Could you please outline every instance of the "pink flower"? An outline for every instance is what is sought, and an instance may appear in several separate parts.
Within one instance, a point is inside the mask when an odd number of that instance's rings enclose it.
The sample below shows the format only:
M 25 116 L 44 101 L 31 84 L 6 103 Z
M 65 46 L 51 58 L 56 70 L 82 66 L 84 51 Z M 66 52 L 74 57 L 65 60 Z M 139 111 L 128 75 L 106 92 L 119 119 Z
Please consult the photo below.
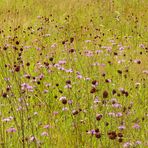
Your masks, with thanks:
M 30 138 L 30 142 L 32 142 L 36 140 L 36 137 L 35 136 L 31 136 Z
M 64 86 L 64 88 L 68 88 L 68 89 L 72 88 L 72 85 L 70 84 L 68 84 Z
M 121 117 L 122 115 L 121 111 L 120 113 L 119 111 L 117 114 L 116 112 L 116 117 Z
M 77 78 L 80 79 L 84 76 L 81 75 L 77 75 Z
M 68 104 L 72 104 L 73 102 L 73 100 L 68 100 Z
M 95 133 L 96 133 L 94 129 L 87 131 L 87 134 L 95 135 Z
M 62 110 L 63 111 L 67 111 L 69 109 L 67 107 L 63 107 Z
M 121 104 L 117 103 L 116 103 L 112 105 L 114 108 L 121 108 L 123 106 Z
M 53 128 L 51 125 L 47 124 L 42 127 L 45 129 Z
M 123 144 L 123 146 L 124 148 L 128 148 L 133 145 L 129 142 L 127 142 Z
M 139 145 L 143 143 L 141 141 L 137 141 L 136 140 L 135 145 Z
M 58 113 L 59 112 L 55 111 L 54 110 L 53 115 L 58 115 Z
M 139 124 L 135 123 L 132 127 L 135 129 L 140 129 L 140 128 Z
M 125 125 L 122 125 L 117 128 L 120 130 L 124 130 L 126 128 Z
M 65 71 L 65 72 L 70 73 L 74 72 L 73 71 L 72 69 L 68 69 L 66 70 Z
M 13 118 L 13 117 L 11 116 L 7 118 L 3 118 L 2 121 L 4 122 L 8 122 L 14 119 Z
M 116 114 L 113 112 L 109 112 L 108 115 L 114 117 L 115 117 Z
M 43 132 L 42 131 L 41 136 L 48 136 L 48 134 L 45 130 L 45 132 Z
M 26 83 L 22 83 L 24 84 L 21 84 L 21 88 L 22 90 L 26 90 L 32 92 L 33 91 L 33 87 Z
M 16 131 L 16 129 L 12 127 L 8 129 L 7 128 L 6 132 L 11 133 L 17 132 Z
M 57 63 L 59 63 L 59 65 L 63 65 L 66 64 L 66 60 L 61 60 Z

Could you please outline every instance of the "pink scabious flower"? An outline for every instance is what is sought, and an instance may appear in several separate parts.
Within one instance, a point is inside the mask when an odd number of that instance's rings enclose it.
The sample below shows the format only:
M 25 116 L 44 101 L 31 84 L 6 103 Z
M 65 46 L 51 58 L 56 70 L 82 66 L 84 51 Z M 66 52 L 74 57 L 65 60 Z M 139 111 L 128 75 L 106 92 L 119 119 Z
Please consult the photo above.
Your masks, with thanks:
M 72 87 L 72 85 L 71 84 L 67 84 L 63 87 L 66 88 L 71 89 Z
M 31 136 L 29 140 L 30 140 L 30 142 L 36 141 L 37 140 L 35 136 Z
M 30 49 L 32 47 L 30 46 L 24 46 L 24 49 Z
M 85 80 L 88 81 L 91 79 L 88 77 L 86 77 Z
M 108 115 L 114 117 L 117 115 L 113 112 L 109 112 Z
M 122 106 L 122 105 L 118 103 L 114 103 L 113 105 L 112 103 L 112 107 L 117 108 L 121 108 Z
M 62 67 L 58 67 L 57 69 L 63 71 L 65 70 L 65 68 L 61 66 Z
M 124 130 L 126 128 L 125 125 L 121 125 L 117 128 L 120 130 Z
M 140 44 L 139 47 L 144 49 L 145 47 L 145 45 L 144 44 Z
M 57 63 L 60 65 L 62 65 L 66 64 L 66 60 L 61 60 Z
M 48 124 L 47 124 L 42 127 L 45 129 L 53 128 Z
M 140 125 L 137 123 L 135 123 L 132 127 L 135 129 L 140 129 Z
M 128 148 L 133 145 L 129 142 L 127 142 L 123 144 L 123 146 L 124 148 Z
M 63 100 L 66 99 L 66 96 L 63 96 L 58 99 L 61 101 Z
M 112 48 L 113 47 L 107 47 L 106 50 L 107 52 L 111 52 Z
M 22 106 L 20 106 L 15 110 L 20 111 L 23 109 Z
M 68 100 L 68 104 L 72 104 L 73 102 L 73 100 Z
M 70 110 L 66 107 L 63 107 L 62 110 L 63 111 L 67 111 Z
M 46 89 L 42 92 L 47 93 L 48 93 L 48 89 L 47 91 Z
M 124 115 L 120 112 L 118 112 L 117 114 L 116 112 L 116 117 L 122 117 Z
M 54 67 L 58 68 L 59 66 L 60 68 L 60 64 L 54 64 Z
M 94 103 L 97 104 L 102 102 L 97 98 L 95 98 Z
M 51 45 L 51 48 L 56 48 L 57 47 L 57 43 L 55 43 Z
M 98 54 L 104 52 L 101 50 L 96 50 L 96 52 L 94 53 Z
M 87 134 L 95 135 L 95 133 L 96 133 L 94 129 L 87 131 Z
M 85 50 L 84 53 L 84 55 L 88 57 L 92 57 L 94 55 L 92 51 L 89 50 Z
M 39 76 L 39 79 L 43 79 L 44 78 L 44 74 L 41 73 Z
M 3 122 L 9 122 L 13 120 L 13 117 L 11 116 L 7 118 L 3 118 L 2 121 Z
M 111 100 L 112 104 L 113 102 L 117 103 L 117 99 L 116 98 L 112 98 Z
M 45 131 L 41 133 L 41 136 L 49 136 L 47 132 Z
M 17 132 L 16 131 L 16 129 L 12 127 L 10 129 L 9 127 L 6 131 L 6 132 L 11 133 Z
M 33 92 L 33 87 L 26 83 L 22 83 L 24 84 L 21 84 L 21 88 L 22 90 L 26 90 L 30 92 Z
M 4 80 L 6 81 L 10 81 L 10 78 L 6 78 L 5 76 Z
M 58 111 L 54 111 L 53 114 L 54 115 L 58 115 L 59 112 Z
M 143 74 L 148 74 L 148 70 L 143 70 L 143 72 L 142 70 Z
M 139 63 L 140 65 L 141 61 L 142 60 L 136 59 L 135 58 L 134 63 L 138 63 L 137 64 Z
M 72 73 L 74 71 L 71 69 L 65 69 L 65 72 L 68 73 Z
M 139 145 L 143 143 L 142 142 L 138 140 L 138 141 L 135 142 L 135 145 Z
M 82 79 L 84 77 L 81 75 L 77 75 L 78 80 L 79 79 Z
M 120 51 L 124 50 L 124 47 L 122 46 L 120 47 L 119 48 Z

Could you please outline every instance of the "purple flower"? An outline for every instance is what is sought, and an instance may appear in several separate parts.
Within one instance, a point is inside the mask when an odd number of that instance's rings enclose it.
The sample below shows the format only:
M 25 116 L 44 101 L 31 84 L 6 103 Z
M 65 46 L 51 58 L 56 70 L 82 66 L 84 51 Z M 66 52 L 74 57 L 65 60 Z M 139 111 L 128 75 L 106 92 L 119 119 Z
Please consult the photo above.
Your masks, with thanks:
M 32 142 L 36 140 L 36 137 L 35 136 L 31 136 L 30 138 L 30 142 Z
M 58 115 L 58 113 L 59 112 L 55 111 L 54 110 L 53 115 Z
M 84 76 L 81 75 L 77 75 L 77 78 L 80 79 Z
M 7 128 L 6 132 L 11 133 L 17 132 L 16 131 L 16 129 L 12 127 L 8 129 Z
M 136 140 L 135 145 L 139 145 L 143 143 L 141 141 L 137 141 Z
M 22 90 L 26 90 L 32 92 L 33 91 L 33 87 L 26 83 L 22 83 L 24 84 L 21 84 L 21 88 Z
M 116 117 L 122 117 L 123 114 L 121 112 L 117 112 L 119 113 L 116 113 Z
M 96 54 L 102 53 L 104 51 L 100 50 L 96 50 Z
M 73 102 L 73 100 L 68 100 L 68 104 L 72 104 Z
M 109 112 L 108 115 L 114 117 L 117 115 L 113 112 Z
M 120 47 L 119 48 L 120 51 L 124 50 L 124 47 L 122 46 Z
M 125 125 L 122 125 L 117 128 L 120 130 L 124 130 L 126 128 Z
M 95 133 L 96 133 L 94 129 L 87 131 L 88 134 L 95 135 Z
M 135 123 L 132 127 L 135 129 L 140 129 L 140 128 L 139 124 Z
M 64 96 L 63 96 L 58 99 L 61 101 L 65 99 L 67 98 Z
M 8 122 L 13 120 L 13 117 L 11 116 L 7 118 L 3 118 L 2 121 L 4 122 Z
M 67 107 L 63 107 L 62 110 L 63 111 L 67 111 L 69 109 Z
M 117 103 L 111 105 L 115 108 L 121 108 L 123 106 L 121 104 Z
M 72 85 L 71 84 L 67 84 L 63 87 L 65 88 L 69 88 L 68 89 L 72 88 Z
M 63 65 L 66 64 L 66 60 L 61 60 L 57 63 L 59 63 L 59 65 Z
M 45 130 L 45 132 L 43 132 L 42 131 L 41 136 L 48 136 L 48 134 Z
M 68 69 L 64 71 L 67 73 L 72 73 L 74 71 L 72 69 Z
M 148 74 L 148 70 L 143 70 L 143 72 L 144 74 Z
M 57 47 L 57 43 L 55 43 L 51 45 L 51 48 L 56 48 Z
M 127 142 L 123 144 L 123 146 L 124 148 L 128 148 L 133 145 L 129 142 Z
M 145 47 L 145 45 L 144 44 L 140 44 L 139 47 L 144 49 Z

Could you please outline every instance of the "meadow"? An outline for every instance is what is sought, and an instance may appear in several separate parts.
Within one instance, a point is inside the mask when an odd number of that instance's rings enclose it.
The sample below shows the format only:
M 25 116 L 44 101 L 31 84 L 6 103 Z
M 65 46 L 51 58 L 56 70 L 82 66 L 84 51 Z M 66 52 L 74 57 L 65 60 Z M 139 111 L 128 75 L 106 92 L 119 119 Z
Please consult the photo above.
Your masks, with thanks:
M 148 102 L 148 0 L 49 0 L 0 0 L 0 148 L 144 148 L 148 147 L 148 110 L 147 106 Z

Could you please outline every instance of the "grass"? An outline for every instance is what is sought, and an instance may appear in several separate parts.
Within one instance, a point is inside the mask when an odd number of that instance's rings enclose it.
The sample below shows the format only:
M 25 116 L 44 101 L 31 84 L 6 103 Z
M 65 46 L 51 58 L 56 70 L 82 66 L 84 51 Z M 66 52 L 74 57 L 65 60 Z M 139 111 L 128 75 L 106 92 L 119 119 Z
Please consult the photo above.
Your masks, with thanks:
M 148 145 L 147 141 L 148 135 L 147 127 L 148 79 L 148 64 L 147 60 L 148 52 L 148 28 L 147 23 L 148 19 L 147 0 L 132 0 L 128 1 L 122 0 L 101 1 L 97 0 L 65 0 L 61 1 L 57 0 L 29 0 L 1 0 L 0 3 L 0 90 L 0 147 L 32 147 L 79 148 L 92 148 L 96 147 L 103 148 L 138 147 L 144 148 Z

